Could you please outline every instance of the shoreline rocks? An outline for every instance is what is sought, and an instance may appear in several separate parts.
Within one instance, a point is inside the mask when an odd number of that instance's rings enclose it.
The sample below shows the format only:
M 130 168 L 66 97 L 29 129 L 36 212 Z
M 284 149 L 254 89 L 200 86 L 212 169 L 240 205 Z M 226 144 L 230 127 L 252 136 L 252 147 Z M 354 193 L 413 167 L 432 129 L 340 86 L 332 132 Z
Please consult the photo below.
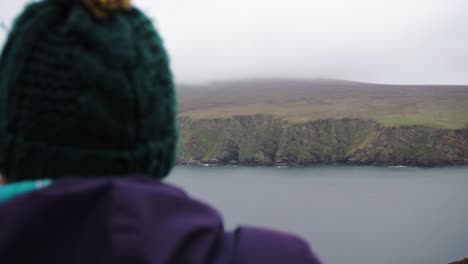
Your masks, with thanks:
M 398 167 L 427 167 L 425 168 L 444 167 L 466 165 L 468 165 L 468 162 L 454 162 L 450 163 L 446 162 L 417 162 L 411 161 L 400 163 L 362 162 L 333 162 L 311 163 L 305 164 L 307 163 L 298 164 L 300 163 L 275 163 L 271 164 L 255 163 L 250 162 L 246 163 L 235 161 L 225 162 L 214 160 L 209 161 L 193 160 L 178 160 L 176 164 L 178 166 L 240 166 L 263 167 L 305 167 L 309 166 L 332 165 L 340 165 L 363 166 L 375 166 Z

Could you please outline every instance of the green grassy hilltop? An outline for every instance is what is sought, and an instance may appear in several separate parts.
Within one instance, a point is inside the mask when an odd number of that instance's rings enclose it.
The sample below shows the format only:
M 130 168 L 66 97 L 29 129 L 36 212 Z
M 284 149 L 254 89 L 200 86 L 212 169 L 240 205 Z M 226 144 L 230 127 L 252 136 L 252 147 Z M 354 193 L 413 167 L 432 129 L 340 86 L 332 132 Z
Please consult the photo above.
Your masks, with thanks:
M 451 129 L 464 128 L 468 123 L 468 86 L 400 85 L 385 85 L 321 79 L 307 81 L 303 80 L 253 80 L 222 82 L 217 82 L 204 85 L 179 85 L 180 105 L 180 115 L 202 118 L 230 117 L 237 115 L 269 114 L 296 122 L 303 122 L 330 119 L 355 118 L 373 120 L 388 126 L 406 126 L 417 125 Z

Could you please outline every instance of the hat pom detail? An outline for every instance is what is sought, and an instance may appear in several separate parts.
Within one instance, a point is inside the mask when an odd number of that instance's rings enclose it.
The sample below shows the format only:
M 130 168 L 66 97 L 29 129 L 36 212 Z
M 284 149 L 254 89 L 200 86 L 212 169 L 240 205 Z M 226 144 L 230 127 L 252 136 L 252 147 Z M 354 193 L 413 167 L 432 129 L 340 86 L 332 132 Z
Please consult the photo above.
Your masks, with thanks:
M 110 16 L 112 14 L 116 12 L 129 10 L 132 8 L 131 5 L 130 0 L 81 0 L 81 1 L 85 7 L 91 11 L 96 18 L 106 18 Z
M 104 19 L 109 17 L 114 13 L 122 11 L 127 11 L 132 9 L 131 0 L 54 0 L 57 2 L 64 4 L 71 4 L 79 2 L 80 3 L 93 14 L 96 18 L 100 19 Z

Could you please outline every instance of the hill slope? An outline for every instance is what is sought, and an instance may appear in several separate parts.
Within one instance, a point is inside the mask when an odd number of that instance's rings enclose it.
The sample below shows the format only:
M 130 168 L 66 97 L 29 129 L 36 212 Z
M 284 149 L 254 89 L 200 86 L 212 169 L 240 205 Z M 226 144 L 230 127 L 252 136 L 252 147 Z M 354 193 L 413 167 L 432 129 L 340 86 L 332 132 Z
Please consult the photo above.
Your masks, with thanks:
M 407 125 L 420 125 L 453 129 L 465 127 L 468 123 L 468 86 L 423 86 L 370 84 L 344 81 L 322 79 L 314 80 L 280 80 L 258 80 L 219 82 L 196 86 L 184 85 L 179 86 L 180 104 L 180 115 L 198 118 L 229 117 L 236 115 L 269 114 L 290 120 L 300 122 L 327 119 L 356 118 L 374 120 L 382 124 L 390 126 Z
M 468 163 L 468 86 L 399 86 L 370 84 L 331 80 L 296 81 L 288 80 L 255 80 L 253 81 L 222 82 L 201 86 L 179 86 L 180 120 L 179 163 L 212 163 L 253 164 L 259 165 L 335 163 L 412 165 L 436 165 Z
M 451 263 L 452 264 L 468 264 L 468 258 L 455 262 Z

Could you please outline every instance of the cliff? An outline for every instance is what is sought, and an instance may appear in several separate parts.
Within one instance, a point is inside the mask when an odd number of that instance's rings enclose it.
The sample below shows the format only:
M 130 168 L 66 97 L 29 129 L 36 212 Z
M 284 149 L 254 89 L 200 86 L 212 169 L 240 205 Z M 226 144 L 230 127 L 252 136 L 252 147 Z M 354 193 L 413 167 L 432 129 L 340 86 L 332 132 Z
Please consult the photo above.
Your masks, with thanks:
M 452 264 L 468 264 L 468 258 L 465 259 L 460 261 L 459 261 L 451 263 Z
M 345 118 L 320 120 L 305 122 L 297 122 L 272 115 L 257 114 L 222 118 L 197 118 L 186 116 L 179 118 L 180 130 L 179 153 L 178 162 L 182 164 L 197 164 L 204 163 L 227 164 L 274 165 L 298 164 L 302 165 L 328 163 L 400 165 L 431 166 L 468 163 L 468 127 L 461 129 L 449 129 L 420 126 L 386 126 L 371 120 Z
M 227 81 L 195 85 L 179 85 L 179 119 L 180 127 L 179 162 L 192 164 L 211 163 L 253 164 L 258 165 L 337 163 L 365 164 L 418 165 L 426 166 L 468 163 L 468 86 L 430 85 L 394 85 L 374 84 L 324 79 L 300 80 L 274 79 Z

